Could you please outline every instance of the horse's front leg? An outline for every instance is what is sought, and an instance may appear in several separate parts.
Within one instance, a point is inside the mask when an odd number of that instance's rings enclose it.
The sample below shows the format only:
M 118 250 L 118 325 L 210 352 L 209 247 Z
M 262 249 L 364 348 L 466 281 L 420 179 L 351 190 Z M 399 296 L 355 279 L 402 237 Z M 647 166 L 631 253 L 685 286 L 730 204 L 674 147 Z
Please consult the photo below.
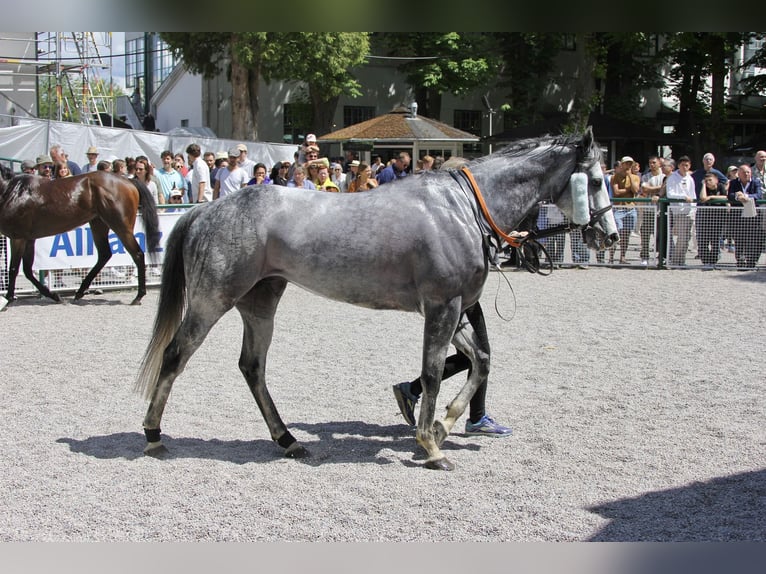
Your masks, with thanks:
M 16 239 L 10 239 L 11 253 L 8 270 L 8 281 L 6 293 L 6 298 L 9 303 L 15 300 L 15 287 L 17 278 L 21 263 L 21 261 L 26 245 L 26 240 Z
M 416 435 L 417 442 L 425 449 L 428 456 L 425 466 L 430 469 L 445 470 L 453 470 L 454 466 L 441 451 L 439 447 L 448 434 L 448 429 L 439 421 L 434 421 L 436 403 L 448 348 L 460 316 L 460 298 L 456 298 L 446 304 L 433 306 L 426 309 L 425 316 L 424 339 L 421 379 L 423 394 Z
M 265 368 L 268 349 L 271 344 L 274 324 L 273 320 L 277 306 L 287 284 L 283 279 L 272 278 L 260 282 L 249 292 L 237 302 L 237 308 L 243 319 L 244 332 L 239 367 L 263 416 L 273 440 L 285 450 L 284 455 L 291 458 L 301 458 L 309 456 L 308 452 L 294 437 L 289 431 L 280 416 L 267 388 L 265 377 Z
M 463 314 L 452 341 L 456 348 L 468 356 L 471 361 L 472 367 L 467 381 L 447 407 L 447 414 L 443 421 L 447 433 L 453 428 L 458 418 L 464 413 L 466 408 L 478 389 L 487 382 L 490 368 L 490 349 L 483 312 L 478 301 Z
M 23 252 L 22 266 L 25 277 L 35 286 L 42 295 L 51 299 L 57 302 L 61 302 L 60 296 L 56 293 L 51 292 L 50 289 L 38 280 L 34 273 L 33 267 L 35 252 L 35 241 L 13 240 L 12 245 L 12 266 L 15 259 L 16 241 L 20 241 L 20 245 L 19 250 Z M 15 281 L 18 270 L 18 263 L 16 261 L 15 272 L 9 270 L 9 280 L 12 276 L 15 291 Z M 10 287 L 10 280 L 9 283 L 9 293 L 11 292 Z M 5 297 L 10 301 L 12 297 Z

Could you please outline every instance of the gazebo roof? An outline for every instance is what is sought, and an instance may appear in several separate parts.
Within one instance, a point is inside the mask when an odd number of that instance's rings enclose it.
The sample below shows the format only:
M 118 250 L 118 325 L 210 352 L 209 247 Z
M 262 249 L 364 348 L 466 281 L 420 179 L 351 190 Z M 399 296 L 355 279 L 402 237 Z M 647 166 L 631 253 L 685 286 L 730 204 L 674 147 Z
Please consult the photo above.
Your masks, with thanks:
M 318 137 L 318 141 L 328 143 L 361 140 L 379 143 L 388 142 L 440 141 L 461 142 L 479 142 L 479 137 L 435 120 L 421 116 L 413 116 L 406 107 L 396 107 L 391 112 L 376 117 Z

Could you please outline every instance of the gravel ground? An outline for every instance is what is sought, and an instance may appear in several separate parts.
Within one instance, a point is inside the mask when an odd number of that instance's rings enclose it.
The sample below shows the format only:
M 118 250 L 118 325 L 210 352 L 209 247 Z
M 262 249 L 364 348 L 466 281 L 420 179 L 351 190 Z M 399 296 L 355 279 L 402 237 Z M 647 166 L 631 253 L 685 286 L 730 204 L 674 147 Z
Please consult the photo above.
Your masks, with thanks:
M 294 434 L 313 454 L 305 462 L 282 459 L 237 368 L 242 321 L 232 312 L 218 323 L 176 382 L 161 425 L 171 456 L 163 461 L 144 456 L 141 424 L 147 404 L 131 390 L 156 311 L 157 291 L 152 289 L 141 307 L 130 306 L 134 291 L 108 291 L 78 304 L 59 304 L 26 296 L 0 313 L 2 393 L 0 484 L 0 541 L 766 541 L 766 439 L 763 348 L 766 273 L 594 269 L 560 269 L 547 279 L 519 271 L 490 276 L 482 299 L 494 352 L 487 406 L 495 418 L 514 427 L 511 438 L 493 439 L 462 436 L 463 418 L 443 447 L 457 467 L 451 474 L 423 469 L 424 456 L 398 412 L 390 385 L 417 375 L 423 323 L 418 315 L 362 309 L 329 301 L 290 285 L 281 303 L 267 370 L 275 403 Z M 464 379 L 460 376 L 444 382 L 438 404 L 445 405 Z

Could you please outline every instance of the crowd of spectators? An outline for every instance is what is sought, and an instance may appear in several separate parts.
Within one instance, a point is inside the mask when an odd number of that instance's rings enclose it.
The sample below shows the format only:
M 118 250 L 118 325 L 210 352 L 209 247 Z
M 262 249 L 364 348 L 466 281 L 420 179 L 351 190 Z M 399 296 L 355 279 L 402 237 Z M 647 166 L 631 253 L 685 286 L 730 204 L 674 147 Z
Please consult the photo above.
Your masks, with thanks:
M 713 153 L 704 153 L 699 168 L 693 169 L 690 157 L 662 158 L 654 155 L 647 158 L 647 169 L 643 172 L 639 162 L 626 155 L 605 172 L 607 188 L 611 197 L 616 198 L 614 213 L 620 236 L 619 244 L 609 250 L 609 262 L 614 263 L 615 251 L 619 249 L 619 264 L 628 266 L 626 251 L 632 234 L 640 235 L 640 264 L 647 267 L 650 257 L 650 237 L 656 237 L 658 210 L 645 202 L 629 201 L 645 197 L 656 203 L 663 197 L 671 201 L 668 211 L 670 233 L 668 253 L 670 265 L 684 266 L 691 241 L 703 266 L 712 267 L 719 261 L 719 250 L 728 249 L 736 254 L 737 265 L 742 268 L 754 268 L 766 244 L 766 224 L 762 210 L 755 210 L 755 201 L 763 199 L 763 188 L 766 177 L 766 151 L 757 151 L 754 163 L 729 166 L 725 173 L 716 168 Z M 409 153 L 402 150 L 385 163 L 377 153 L 369 162 L 360 162 L 357 152 L 347 151 L 344 157 L 322 157 L 315 134 L 308 134 L 291 159 L 283 159 L 270 167 L 248 155 L 247 144 L 241 143 L 226 151 L 201 150 L 198 144 L 192 143 L 182 152 L 162 151 L 161 166 L 156 166 L 144 155 L 99 162 L 99 150 L 92 146 L 86 152 L 87 161 L 80 165 L 70 159 L 61 145 L 52 145 L 49 154 L 22 163 L 22 171 L 50 178 L 67 177 L 96 170 L 109 171 L 129 177 L 139 177 L 147 183 L 158 203 L 191 204 L 217 200 L 250 185 L 271 184 L 340 193 L 364 192 L 408 176 L 439 168 L 445 159 L 424 155 L 413 163 Z M 572 259 L 576 266 L 587 268 L 591 254 L 572 233 Z M 555 265 L 563 261 L 563 242 L 561 236 L 547 239 Z M 542 214 L 538 226 L 543 228 L 563 219 L 551 205 Z M 595 253 L 597 262 L 605 262 L 606 252 Z

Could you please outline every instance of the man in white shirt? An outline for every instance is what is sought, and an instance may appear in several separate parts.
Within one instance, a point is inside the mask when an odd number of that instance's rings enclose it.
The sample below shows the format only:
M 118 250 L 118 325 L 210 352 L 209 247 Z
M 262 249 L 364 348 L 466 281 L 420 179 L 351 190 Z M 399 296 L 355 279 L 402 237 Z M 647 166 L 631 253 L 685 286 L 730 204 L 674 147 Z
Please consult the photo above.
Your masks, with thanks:
M 87 173 L 97 171 L 98 158 L 99 154 L 97 148 L 91 145 L 86 151 L 86 155 L 88 159 L 88 163 L 84 164 L 81 169 L 81 173 Z
M 670 236 L 671 241 L 675 235 L 675 240 L 672 244 L 670 256 L 670 264 L 676 266 L 685 266 L 685 260 L 692 229 L 694 211 L 693 204 L 696 199 L 696 194 L 694 181 L 690 172 L 691 162 L 689 156 L 681 156 L 677 162 L 677 169 L 666 178 L 665 182 L 666 198 L 672 200 L 682 200 L 684 203 L 670 203 L 669 212 L 671 221 Z
M 191 162 L 192 169 L 191 180 L 191 202 L 198 203 L 212 201 L 213 197 L 213 190 L 210 184 L 210 169 L 202 158 L 200 146 L 194 142 L 186 148 L 186 152 Z
M 222 167 L 218 170 L 214 190 L 213 198 L 217 200 L 246 186 L 250 178 L 246 174 L 245 170 L 240 167 L 237 162 L 239 155 L 239 149 L 233 148 L 228 151 L 228 161 L 226 167 Z
M 248 158 L 248 151 L 247 146 L 243 143 L 237 144 L 237 149 L 239 152 L 238 161 L 238 165 L 244 170 L 248 177 L 248 180 L 254 176 L 254 172 L 255 162 Z

